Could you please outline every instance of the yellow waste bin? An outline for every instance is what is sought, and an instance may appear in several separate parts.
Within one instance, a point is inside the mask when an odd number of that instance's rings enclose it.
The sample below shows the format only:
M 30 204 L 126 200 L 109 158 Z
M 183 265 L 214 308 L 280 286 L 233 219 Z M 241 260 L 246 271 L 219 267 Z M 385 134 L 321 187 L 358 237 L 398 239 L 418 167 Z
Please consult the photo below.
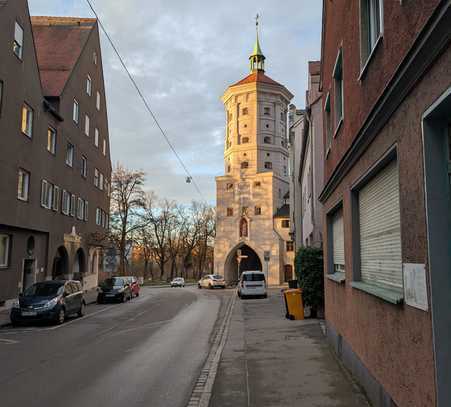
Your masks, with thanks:
M 284 296 L 286 308 L 286 318 L 293 320 L 304 320 L 304 310 L 302 298 L 302 289 L 288 289 L 284 291 Z

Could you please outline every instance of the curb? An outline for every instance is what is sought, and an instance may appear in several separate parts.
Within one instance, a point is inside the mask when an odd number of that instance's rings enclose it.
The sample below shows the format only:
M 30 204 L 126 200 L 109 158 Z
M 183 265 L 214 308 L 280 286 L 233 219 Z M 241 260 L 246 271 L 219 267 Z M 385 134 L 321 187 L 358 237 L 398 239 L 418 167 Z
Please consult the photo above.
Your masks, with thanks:
M 228 335 L 232 313 L 236 299 L 236 295 L 232 295 L 228 305 L 224 319 L 216 335 L 206 361 L 196 382 L 190 398 L 187 407 L 208 407 L 211 399 L 212 391 L 221 357 Z

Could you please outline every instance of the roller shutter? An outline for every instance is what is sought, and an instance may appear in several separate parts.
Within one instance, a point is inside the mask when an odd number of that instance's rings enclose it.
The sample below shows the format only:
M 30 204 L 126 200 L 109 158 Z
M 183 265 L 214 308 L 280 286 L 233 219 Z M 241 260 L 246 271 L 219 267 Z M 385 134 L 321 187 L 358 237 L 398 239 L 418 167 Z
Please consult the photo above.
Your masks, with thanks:
M 344 235 L 343 216 L 343 212 L 341 209 L 335 213 L 332 219 L 333 248 L 333 254 L 334 272 L 339 271 L 344 272 L 345 267 L 344 248 Z
M 363 282 L 371 283 L 398 289 L 402 288 L 402 267 L 399 187 L 397 164 L 395 160 L 387 166 L 359 191 L 360 250 L 361 259 L 361 278 Z

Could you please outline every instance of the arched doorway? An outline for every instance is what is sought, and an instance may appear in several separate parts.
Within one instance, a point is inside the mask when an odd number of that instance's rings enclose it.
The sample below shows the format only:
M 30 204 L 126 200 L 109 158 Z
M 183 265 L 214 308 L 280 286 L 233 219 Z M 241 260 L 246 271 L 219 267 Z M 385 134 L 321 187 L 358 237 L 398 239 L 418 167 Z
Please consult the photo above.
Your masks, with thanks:
M 52 279 L 63 279 L 68 277 L 68 256 L 67 251 L 64 246 L 60 246 L 57 250 L 56 254 L 54 258 L 53 262 Z
M 241 244 L 231 250 L 229 254 L 226 259 L 224 267 L 224 277 L 227 282 L 237 282 L 242 272 L 248 270 L 263 270 L 261 261 L 259 257 L 255 251 L 249 246 L 245 244 Z
M 72 271 L 72 275 L 74 280 L 77 280 L 82 281 L 85 270 L 85 257 L 83 249 L 79 248 L 81 249 L 78 249 L 75 255 Z

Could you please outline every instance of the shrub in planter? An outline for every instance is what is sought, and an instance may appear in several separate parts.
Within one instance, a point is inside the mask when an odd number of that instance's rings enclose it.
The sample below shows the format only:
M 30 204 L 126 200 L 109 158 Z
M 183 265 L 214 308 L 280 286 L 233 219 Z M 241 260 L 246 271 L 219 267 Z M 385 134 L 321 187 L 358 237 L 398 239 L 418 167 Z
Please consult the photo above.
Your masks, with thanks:
M 302 293 L 304 305 L 311 307 L 311 317 L 313 318 L 317 317 L 318 310 L 323 310 L 324 306 L 324 286 L 323 263 L 323 253 L 322 249 L 310 247 L 302 247 L 296 252 L 295 263 L 295 269 L 296 273 Z

